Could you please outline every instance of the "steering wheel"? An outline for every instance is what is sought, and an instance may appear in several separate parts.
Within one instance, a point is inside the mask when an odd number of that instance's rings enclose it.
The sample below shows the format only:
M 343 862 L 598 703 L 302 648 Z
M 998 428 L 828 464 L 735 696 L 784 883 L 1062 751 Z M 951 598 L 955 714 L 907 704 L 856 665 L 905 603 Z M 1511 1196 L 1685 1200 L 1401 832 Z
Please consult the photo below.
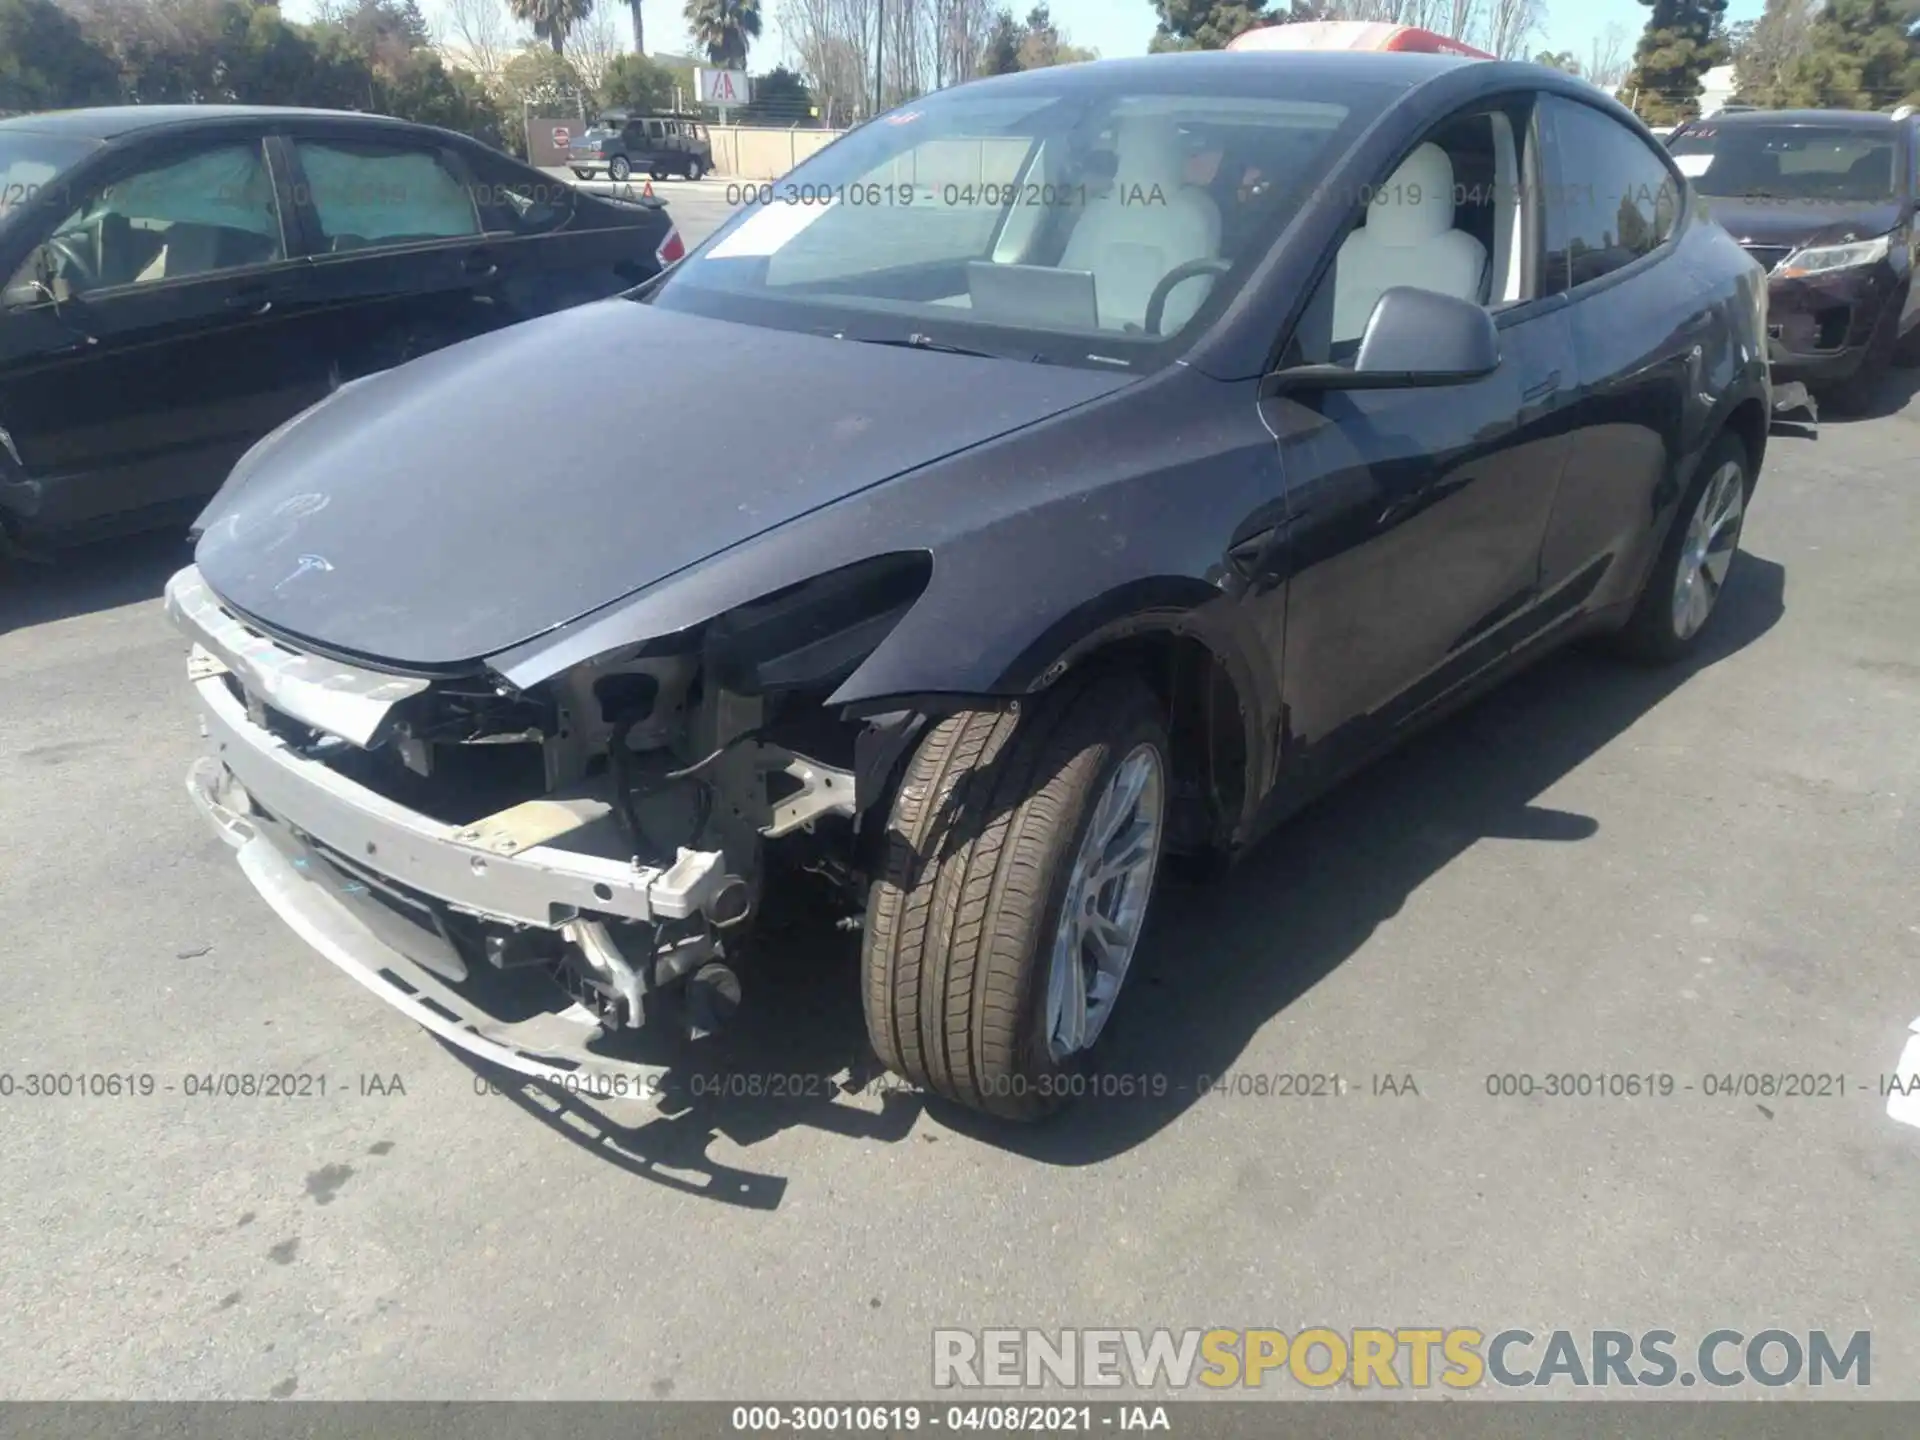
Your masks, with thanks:
M 1159 335 L 1165 307 L 1172 291 L 1178 285 L 1196 276 L 1225 274 L 1232 269 L 1231 262 L 1216 258 L 1202 258 L 1183 263 L 1167 273 L 1158 283 L 1152 293 L 1144 317 L 1144 328 L 1147 334 Z
M 99 276 L 91 259 L 77 242 L 79 237 L 71 233 L 54 235 L 46 243 L 46 248 L 59 259 L 61 277 L 66 279 L 70 290 L 78 291 L 94 288 L 99 284 Z

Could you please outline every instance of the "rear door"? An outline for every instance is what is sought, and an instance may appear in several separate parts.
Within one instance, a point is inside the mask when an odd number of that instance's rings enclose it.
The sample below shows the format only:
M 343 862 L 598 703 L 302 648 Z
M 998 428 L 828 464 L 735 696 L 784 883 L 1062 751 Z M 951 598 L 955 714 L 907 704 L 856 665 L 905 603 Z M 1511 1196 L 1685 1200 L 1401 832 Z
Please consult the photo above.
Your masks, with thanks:
M 1568 300 L 1576 375 L 1569 422 L 1578 433 L 1564 468 L 1540 559 L 1541 588 L 1552 606 L 1597 608 L 1627 597 L 1637 582 L 1636 561 L 1646 553 L 1650 521 L 1662 511 L 1659 493 L 1680 447 L 1687 407 L 1704 387 L 1702 370 L 1718 279 L 1693 275 L 1677 245 L 1685 186 L 1668 157 L 1604 111 L 1567 98 L 1549 95 L 1542 106 L 1547 145 L 1544 290 Z
M 304 344 L 303 268 L 260 137 L 229 129 L 216 136 L 172 136 L 133 146 L 90 181 L 75 207 L 52 226 L 30 267 L 43 266 L 60 298 L 10 308 L 0 326 L 0 415 L 28 483 L 14 500 L 27 527 L 47 532 L 113 528 L 147 514 L 155 519 L 210 494 L 249 445 L 324 392 L 323 367 Z
M 473 292 L 489 323 L 502 324 L 616 294 L 649 278 L 661 268 L 656 253 L 671 226 L 664 210 L 623 206 L 583 194 L 572 185 L 477 146 L 458 150 L 451 158 L 461 167 L 480 216 L 491 274 Z
M 311 253 L 311 287 L 328 316 L 319 338 L 340 380 L 384 368 L 491 328 L 499 322 L 490 290 L 501 271 L 466 172 L 438 135 L 401 128 L 302 124 L 278 141 L 293 177 L 297 218 Z

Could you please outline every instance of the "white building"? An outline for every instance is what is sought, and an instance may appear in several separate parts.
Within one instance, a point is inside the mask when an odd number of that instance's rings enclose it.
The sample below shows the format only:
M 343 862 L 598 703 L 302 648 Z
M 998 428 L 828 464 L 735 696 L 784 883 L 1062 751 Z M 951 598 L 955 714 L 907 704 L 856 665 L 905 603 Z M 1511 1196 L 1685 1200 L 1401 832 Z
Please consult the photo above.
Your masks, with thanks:
M 1707 69 L 1702 76 L 1699 104 L 1699 113 L 1702 118 L 1711 116 L 1732 100 L 1736 90 L 1735 67 L 1730 64 Z

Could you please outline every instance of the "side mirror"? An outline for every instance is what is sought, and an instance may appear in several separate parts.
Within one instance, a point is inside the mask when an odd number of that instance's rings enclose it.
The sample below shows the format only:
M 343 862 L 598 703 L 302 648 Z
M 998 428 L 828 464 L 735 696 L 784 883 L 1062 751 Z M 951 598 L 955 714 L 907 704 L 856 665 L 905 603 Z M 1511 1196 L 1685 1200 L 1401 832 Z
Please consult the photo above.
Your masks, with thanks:
M 1298 366 L 1269 375 L 1262 390 L 1268 394 L 1309 391 L 1437 387 L 1467 383 L 1493 373 L 1500 364 L 1500 337 L 1490 314 L 1478 304 L 1445 294 L 1409 287 L 1394 287 L 1384 292 L 1372 312 L 1352 366 L 1324 364 Z

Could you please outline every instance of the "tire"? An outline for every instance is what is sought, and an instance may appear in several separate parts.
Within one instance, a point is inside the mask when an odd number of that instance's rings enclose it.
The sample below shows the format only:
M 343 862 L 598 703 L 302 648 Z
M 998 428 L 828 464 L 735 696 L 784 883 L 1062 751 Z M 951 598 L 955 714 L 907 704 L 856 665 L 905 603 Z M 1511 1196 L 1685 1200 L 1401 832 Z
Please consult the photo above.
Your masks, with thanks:
M 586 180 L 591 178 L 591 171 L 587 169 L 575 167 L 572 172 L 581 180 Z
M 1718 608 L 1717 602 L 1736 555 L 1754 479 L 1746 450 L 1737 436 L 1724 432 L 1699 464 L 1643 587 L 1631 618 L 1613 640 L 1612 648 L 1624 658 L 1648 665 L 1670 664 L 1683 658 L 1696 647 Z M 1725 556 L 1717 571 L 1699 558 L 1697 522 L 1706 530 L 1725 532 L 1705 553 Z M 1680 591 L 1683 565 L 1692 567 L 1695 579 L 1689 589 L 1690 606 L 1684 610 Z M 1696 608 L 1704 595 L 1704 614 Z M 1728 518 L 1726 506 L 1738 506 Z
M 688 164 L 684 177 L 691 182 L 698 182 L 703 178 L 706 172 L 701 162 L 697 159 L 692 159 Z
M 1915 327 L 1895 343 L 1892 356 L 1892 364 L 1902 368 L 1920 367 L 1920 323 L 1916 323 Z
M 931 1092 L 988 1115 L 1025 1122 L 1052 1112 L 1085 1087 L 1075 1083 L 1120 994 L 1145 915 L 1164 836 L 1169 776 L 1165 722 L 1149 689 L 1132 675 L 1115 673 L 1064 685 L 1021 710 L 962 712 L 935 725 L 912 756 L 893 802 L 883 861 L 870 891 L 863 940 L 863 1001 L 869 1036 L 883 1064 Z M 1085 893 L 1090 910 L 1110 894 L 1128 937 L 1112 985 L 1080 992 L 1105 997 L 1099 1015 L 1050 994 L 1061 918 L 1096 819 L 1111 823 L 1122 854 L 1146 857 L 1117 884 Z M 1079 1047 L 1057 1052 L 1058 1017 L 1077 1014 L 1092 1032 Z M 1121 777 L 1145 777 L 1133 810 L 1103 811 L 1100 801 L 1125 795 Z M 1061 976 L 1086 975 L 1079 951 Z
M 632 172 L 630 163 L 626 156 L 615 156 L 609 161 L 608 170 L 609 178 L 616 183 L 623 183 L 628 180 Z

